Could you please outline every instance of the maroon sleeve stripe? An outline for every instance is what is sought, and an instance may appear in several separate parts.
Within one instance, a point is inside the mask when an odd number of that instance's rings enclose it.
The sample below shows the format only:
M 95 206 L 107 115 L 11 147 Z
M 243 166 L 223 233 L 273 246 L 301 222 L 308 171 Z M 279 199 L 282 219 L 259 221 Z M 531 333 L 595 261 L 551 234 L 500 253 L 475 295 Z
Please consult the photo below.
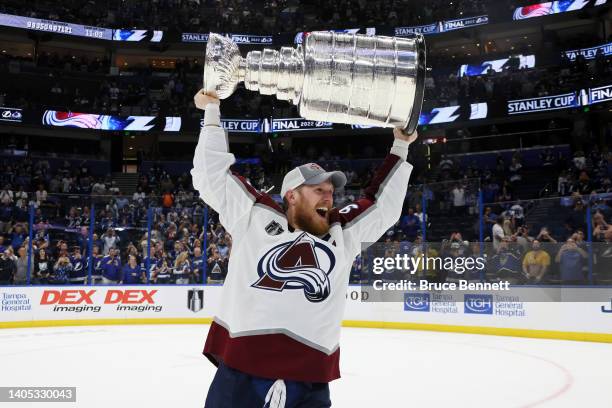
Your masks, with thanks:
M 247 193 L 251 195 L 256 204 L 260 204 L 274 211 L 279 213 L 284 216 L 284 210 L 279 206 L 277 202 L 268 195 L 255 189 L 253 186 L 248 183 L 244 177 L 240 175 L 235 172 L 232 172 L 233 177 L 243 186 Z
M 397 162 L 401 160 L 398 156 L 389 153 L 377 170 L 375 174 L 368 187 L 366 188 L 364 193 L 365 197 L 374 201 L 377 199 L 380 190 L 383 183 L 387 178 L 391 171 L 395 166 Z
M 344 227 L 363 214 L 374 205 L 382 189 L 383 184 L 397 164 L 401 159 L 397 155 L 389 154 L 378 168 L 370 183 L 366 188 L 362 197 L 344 207 L 349 210 L 344 213 L 340 213 L 341 209 L 335 208 L 330 212 L 329 221 L 330 225 L 339 223 Z
M 260 196 L 256 199 L 256 204 L 260 204 L 278 213 L 282 216 L 286 216 L 284 211 L 280 205 L 273 199 L 267 194 L 263 193 L 260 193 Z
M 247 182 L 245 178 L 237 173 L 232 171 L 231 173 L 234 178 L 239 182 L 246 191 L 247 192 L 251 195 L 253 200 L 256 200 L 262 194 Z

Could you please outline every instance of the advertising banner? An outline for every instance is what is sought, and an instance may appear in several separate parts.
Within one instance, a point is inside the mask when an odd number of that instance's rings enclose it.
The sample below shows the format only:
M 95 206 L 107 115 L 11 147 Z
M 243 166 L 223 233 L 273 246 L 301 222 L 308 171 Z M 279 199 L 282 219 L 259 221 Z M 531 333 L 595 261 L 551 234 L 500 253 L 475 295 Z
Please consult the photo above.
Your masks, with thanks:
M 564 53 L 570 60 L 574 61 L 578 55 L 582 55 L 585 59 L 590 60 L 595 59 L 599 51 L 602 55 L 607 56 L 612 55 L 612 43 L 607 43 L 609 44 L 605 44 L 589 48 L 578 49 L 565 51 Z
M 108 130 L 117 131 L 121 130 L 126 131 L 148 131 L 153 130 L 175 132 L 181 130 L 181 117 L 132 116 L 124 117 L 117 116 L 82 113 L 47 110 L 43 113 L 42 125 L 62 127 L 73 127 L 87 129 Z
M 256 35 L 236 33 L 228 33 L 223 35 L 232 39 L 235 43 L 240 44 L 256 44 L 271 45 L 273 41 L 273 36 L 269 35 L 261 36 L 263 35 Z M 204 43 L 208 42 L 209 33 L 182 33 L 181 38 L 181 42 L 196 43 Z
M 268 133 L 281 132 L 305 131 L 320 130 L 328 130 L 333 129 L 334 124 L 330 122 L 314 121 L 301 118 L 280 118 L 271 120 L 265 119 L 263 125 L 264 132 Z
M 163 31 L 155 30 L 146 30 L 124 29 L 120 29 L 116 30 L 113 30 L 113 40 L 115 41 L 140 42 L 144 41 L 153 42 L 158 42 L 162 41 L 163 37 Z
M 417 26 L 409 27 L 396 27 L 395 30 L 394 35 L 398 37 L 410 36 L 415 34 L 419 34 L 426 35 L 439 33 L 441 31 L 440 27 L 441 23 L 437 22 L 439 23 L 434 23 L 426 25 Z
M 0 25 L 3 26 L 19 28 L 67 35 L 84 37 L 105 40 L 113 40 L 113 30 L 108 28 L 96 27 L 82 25 L 63 22 L 18 16 L 0 13 Z
M 485 333 L 487 328 L 523 330 L 528 335 L 529 330 L 563 333 L 579 333 L 612 334 L 612 295 L 609 301 L 571 302 L 537 302 L 525 301 L 534 297 L 530 293 L 540 288 L 522 288 L 518 294 L 509 296 L 494 292 L 479 292 L 460 294 L 434 291 L 406 292 L 401 302 L 372 302 L 368 297 L 370 293 L 358 284 L 347 287 L 344 322 L 369 322 L 373 325 L 401 328 L 411 324 L 433 324 L 453 326 L 455 331 L 461 331 L 461 327 L 478 327 Z M 96 320 L 119 319 L 152 319 L 153 324 L 169 318 L 181 323 L 211 318 L 216 315 L 222 294 L 222 286 L 180 286 L 166 285 L 112 286 L 70 286 L 28 287 L 0 287 L 0 322 L 10 326 L 11 322 L 62 321 L 86 320 L 93 325 Z M 575 287 L 564 289 L 578 297 L 583 296 L 578 293 L 595 289 Z
M 610 101 L 612 101 L 612 85 L 605 86 L 596 88 L 592 88 L 588 90 L 588 104 L 595 104 Z
M 441 32 L 445 32 L 474 27 L 477 26 L 484 25 L 489 23 L 489 17 L 486 15 L 481 15 L 483 16 L 470 17 L 458 19 L 442 21 L 441 26 Z
M 453 122 L 460 118 L 463 120 L 468 120 L 485 119 L 488 115 L 488 106 L 486 102 L 482 103 L 470 104 L 469 109 L 462 111 L 459 106 L 435 108 L 430 112 L 422 112 L 419 121 L 419 125 L 430 125 Z
M 608 0 L 559 0 L 561 1 L 546 2 L 517 8 L 514 12 L 513 17 L 514 20 L 520 20 L 567 12 L 575 11 L 587 8 L 594 7 L 606 4 Z
M 535 55 L 518 55 L 516 56 L 497 60 L 485 61 L 478 65 L 471 65 L 465 64 L 460 67 L 458 74 L 460 76 L 478 76 L 486 74 L 490 69 L 496 72 L 502 72 L 515 64 L 515 68 L 524 69 L 534 68 L 536 66 L 535 61 Z
M 20 123 L 23 119 L 23 114 L 21 109 L 8 107 L 0 107 L 0 121 L 9 122 L 16 122 Z
M 227 119 L 221 118 L 221 124 L 223 128 L 230 132 L 255 133 L 261 133 L 262 131 L 263 121 L 260 119 Z M 204 121 L 202 118 L 200 121 L 200 128 L 204 127 Z
M 580 101 L 578 97 L 578 92 L 567 93 L 567 94 L 535 98 L 509 101 L 508 104 L 508 114 L 513 115 L 538 112 L 542 112 L 576 107 L 580 106 Z

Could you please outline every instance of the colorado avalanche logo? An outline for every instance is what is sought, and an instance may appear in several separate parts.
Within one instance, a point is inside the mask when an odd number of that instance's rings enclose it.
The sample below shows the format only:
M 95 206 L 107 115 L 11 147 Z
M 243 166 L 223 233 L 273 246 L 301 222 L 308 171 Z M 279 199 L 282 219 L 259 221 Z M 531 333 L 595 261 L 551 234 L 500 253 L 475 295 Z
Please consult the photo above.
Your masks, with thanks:
M 316 241 L 304 232 L 296 240 L 278 245 L 269 250 L 261 259 L 258 264 L 258 272 L 260 279 L 252 285 L 252 287 L 269 290 L 280 291 L 287 289 L 303 289 L 306 299 L 312 302 L 320 302 L 324 300 L 330 295 L 331 287 L 328 275 L 332 271 L 335 264 L 335 257 L 332 251 L 322 243 Z

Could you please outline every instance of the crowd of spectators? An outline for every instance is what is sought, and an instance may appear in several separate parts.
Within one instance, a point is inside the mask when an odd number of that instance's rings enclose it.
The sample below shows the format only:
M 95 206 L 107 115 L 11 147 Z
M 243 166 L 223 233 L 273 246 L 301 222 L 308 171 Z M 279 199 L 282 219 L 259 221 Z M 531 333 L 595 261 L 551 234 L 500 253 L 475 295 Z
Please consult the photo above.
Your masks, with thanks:
M 215 212 L 204 207 L 194 194 L 187 174 L 173 178 L 160 166 L 153 166 L 148 173 L 141 176 L 138 189 L 131 197 L 124 197 L 109 178 L 100 178 L 88 174 L 86 164 L 72 167 L 68 162 L 53 175 L 44 160 L 33 162 L 27 159 L 2 166 L 3 187 L 0 193 L 0 244 L 2 255 L 0 279 L 3 283 L 25 283 L 28 265 L 29 235 L 29 206 L 34 207 L 31 283 L 51 284 L 82 283 L 89 278 L 90 207 L 95 205 L 91 269 L 92 283 L 178 283 L 221 282 L 226 274 L 232 239 L 222 228 Z M 535 237 L 534 226 L 526 222 L 526 213 L 531 203 L 518 201 L 505 202 L 516 184 L 518 156 L 514 157 L 507 170 L 510 177 L 507 184 L 499 188 L 493 180 L 483 186 L 483 194 L 494 197 L 484 210 L 485 241 L 491 241 L 490 259 L 512 263 L 505 266 L 522 282 L 584 281 L 585 249 L 587 222 L 584 198 L 591 201 L 593 241 L 612 243 L 612 227 L 608 223 L 611 214 L 609 169 L 612 165 L 611 155 L 593 154 L 583 160 L 581 151 L 568 160 L 567 174 L 578 172 L 582 175 L 565 191 L 573 205 L 565 210 L 562 231 L 542 226 Z M 419 247 L 423 225 L 430 223 L 430 218 L 463 217 L 477 213 L 474 185 L 465 180 L 458 182 L 450 182 L 437 189 L 428 185 L 408 196 L 406 213 L 380 240 L 389 244 Z M 257 188 L 262 188 L 261 171 L 243 166 L 242 171 Z M 338 198 L 338 204 L 354 199 L 360 190 L 350 190 Z M 446 249 L 457 249 L 452 241 L 463 234 L 467 241 L 468 231 L 455 230 Z M 425 215 L 420 204 L 423 193 L 432 209 Z M 451 175 L 447 160 L 440 163 L 444 174 Z M 572 263 L 583 272 L 571 272 L 563 265 Z M 585 181 L 585 174 L 597 174 L 593 182 Z M 547 256 L 540 252 L 540 244 L 548 245 Z M 542 162 L 551 161 L 546 151 L 542 155 Z M 444 201 L 434 214 L 435 201 Z M 204 225 L 204 211 L 208 212 L 208 225 Z M 148 222 L 152 225 L 150 237 L 146 234 Z M 598 256 L 606 262 L 604 247 Z M 544 220 L 543 224 L 553 224 L 556 220 Z M 540 266 L 531 266 L 532 261 Z
M 91 268 L 93 283 L 187 283 L 223 281 L 232 240 L 219 224 L 218 215 L 198 201 L 188 173 L 170 175 L 161 165 L 141 174 L 136 193 L 125 197 L 109 175 L 92 174 L 85 162 L 77 166 L 67 162 L 53 172 L 47 161 L 26 159 L 3 162 L 0 166 L 0 244 L 3 265 L 10 269 L 10 276 L 0 270 L 0 282 L 23 283 L 30 264 L 32 283 L 84 282 Z M 446 155 L 408 196 L 401 220 L 382 237 L 384 242 L 418 244 L 424 227 L 435 231 L 439 225 L 446 236 L 451 225 L 459 227 L 448 241 L 450 249 L 458 235 L 470 241 L 477 236 L 478 226 L 462 224 L 465 219 L 478 220 L 478 190 L 483 191 L 485 238 L 493 242 L 492 257 L 502 250 L 519 248 L 525 259 L 546 257 L 530 254 L 537 242 L 557 241 L 582 248 L 587 230 L 586 205 L 593 209 L 593 240 L 609 242 L 609 201 L 612 155 L 607 149 L 590 146 L 588 152 L 577 148 L 572 158 L 559 158 L 546 151 L 541 155 L 541 168 L 555 168 L 549 181 L 558 195 L 570 197 L 559 228 L 525 222 L 532 204 L 521 195 L 525 170 L 519 153 L 506 162 L 500 155 L 494 168 L 483 168 L 477 165 L 461 166 Z M 149 28 L 203 32 L 212 31 L 297 31 L 305 29 L 359 25 L 416 25 L 464 15 L 486 13 L 486 3 L 472 0 L 415 2 L 402 1 L 372 2 L 344 0 L 339 2 L 264 0 L 259 8 L 246 6 L 241 0 L 217 1 L 160 0 L 145 5 L 132 1 L 121 2 L 120 13 L 114 4 L 89 2 L 85 6 L 70 0 L 59 5 L 40 0 L 30 4 L 7 1 L 0 6 L 0 12 L 112 27 L 131 25 Z M 171 71 L 160 67 L 116 67 L 123 75 L 109 75 L 114 65 L 107 56 L 82 57 L 43 51 L 28 58 L 0 54 L 0 104 L 22 108 L 61 107 L 68 110 L 127 115 L 201 115 L 193 108 L 192 97 L 201 79 L 202 65 L 195 58 L 176 61 Z M 556 66 L 522 70 L 512 63 L 502 72 L 491 71 L 476 77 L 458 77 L 456 73 L 441 76 L 435 68 L 426 83 L 426 108 L 552 95 L 609 80 L 612 73 L 611 58 L 599 53 L 593 61 L 564 59 Z M 338 207 L 356 199 L 380 162 L 371 146 L 356 156 L 366 159 L 357 167 L 350 157 L 335 155 L 327 148 L 311 145 L 303 152 L 285 151 L 282 146 L 262 163 L 241 165 L 239 170 L 255 188 L 266 191 L 272 187 L 271 175 L 284 174 L 293 162 L 318 161 L 326 167 L 344 170 L 348 185 L 334 194 Z M 224 114 L 245 117 L 296 116 L 295 108 L 240 88 L 224 106 Z M 523 270 L 524 279 L 541 281 L 547 273 L 533 273 Z M 30 246 L 29 228 L 33 228 L 33 259 L 27 260 Z M 28 223 L 30 207 L 34 209 L 34 223 Z M 17 75 L 28 75 L 29 81 L 14 80 Z M 532 229 L 541 233 L 531 238 Z M 551 259 L 557 258 L 558 252 L 549 254 Z
M 2 255 L 0 271 L 0 283 L 25 284 L 30 242 L 30 228 L 32 228 L 32 252 L 30 281 L 35 284 L 53 284 L 82 283 L 91 275 L 91 283 L 175 283 L 180 284 L 221 282 L 225 277 L 232 240 L 220 225 L 218 215 L 197 199 L 188 172 L 174 177 L 157 164 L 140 176 L 137 190 L 130 196 L 124 196 L 110 176 L 101 177 L 90 174 L 86 162 L 74 166 L 68 161 L 53 171 L 48 161 L 26 159 L 18 161 L 8 160 L 0 164 L 0 248 Z M 236 167 L 252 185 L 261 190 L 269 189 L 270 184 L 261 167 L 245 164 Z M 30 212 L 33 211 L 33 223 L 29 224 Z M 146 234 L 149 223 L 151 227 L 151 235 Z

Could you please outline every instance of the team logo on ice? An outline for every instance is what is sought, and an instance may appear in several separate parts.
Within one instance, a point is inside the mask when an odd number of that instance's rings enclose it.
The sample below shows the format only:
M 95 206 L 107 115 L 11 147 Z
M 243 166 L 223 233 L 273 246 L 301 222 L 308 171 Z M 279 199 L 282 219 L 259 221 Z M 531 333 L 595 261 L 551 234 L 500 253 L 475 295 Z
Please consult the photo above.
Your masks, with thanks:
M 272 248 L 261 258 L 258 264 L 258 273 L 260 277 L 251 287 L 276 291 L 282 291 L 286 289 L 294 289 L 303 290 L 306 299 L 312 302 L 320 302 L 326 299 L 330 294 L 331 289 L 328 275 L 332 270 L 336 262 L 334 254 L 327 246 L 311 237 L 303 232 L 298 238 L 293 241 L 283 243 Z
M 204 301 L 204 290 L 194 288 L 188 291 L 187 304 L 188 309 L 195 313 L 203 309 Z

